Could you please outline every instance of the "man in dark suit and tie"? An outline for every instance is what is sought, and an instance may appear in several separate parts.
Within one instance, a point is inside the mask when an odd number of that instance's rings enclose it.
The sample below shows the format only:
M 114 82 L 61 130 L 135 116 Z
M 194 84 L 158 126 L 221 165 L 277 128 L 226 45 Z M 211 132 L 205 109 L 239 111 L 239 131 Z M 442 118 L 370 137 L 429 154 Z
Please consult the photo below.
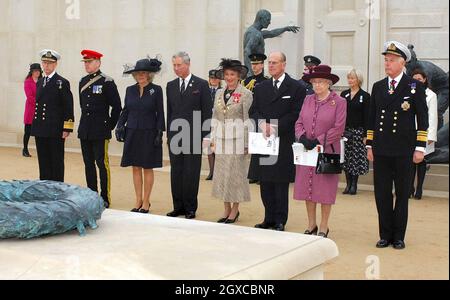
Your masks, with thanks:
M 171 170 L 171 187 L 173 200 L 174 210 L 166 215 L 174 218 L 183 214 L 187 219 L 191 219 L 195 218 L 198 205 L 198 192 L 201 168 L 202 150 L 202 140 L 210 133 L 210 123 L 212 115 L 212 103 L 210 91 L 207 81 L 192 75 L 190 71 L 190 58 L 188 54 L 184 52 L 179 52 L 172 57 L 173 67 L 175 74 L 179 77 L 167 84 L 167 118 L 168 140 L 170 156 Z
M 49 180 L 53 181 L 64 182 L 64 163 L 65 141 L 73 131 L 74 127 L 74 119 L 73 96 L 70 89 L 70 83 L 56 72 L 57 63 L 61 56 L 54 50 L 47 49 L 40 52 L 44 73 L 44 77 L 37 82 L 37 87 L 35 116 L 33 121 L 31 135 L 35 136 L 40 175 L 40 180 Z
M 284 231 L 288 216 L 289 184 L 295 180 L 295 167 L 293 163 L 293 156 L 292 145 L 295 140 L 295 123 L 298 118 L 306 93 L 305 87 L 285 73 L 286 63 L 286 56 L 282 53 L 276 52 L 269 55 L 269 72 L 272 78 L 261 83 L 254 88 L 254 100 L 250 109 L 249 114 L 265 137 L 276 136 L 280 137 L 279 156 L 264 157 L 259 155 L 253 155 L 249 173 L 249 179 L 259 181 L 261 198 L 265 207 L 265 219 L 261 224 L 257 224 L 255 228 L 267 229 L 271 228 L 278 231 Z
M 379 218 L 379 227 L 380 241 L 375 245 L 379 248 L 386 248 L 392 245 L 396 249 L 400 250 L 405 248 L 404 240 L 407 226 L 409 193 L 411 185 L 412 167 L 413 162 L 417 164 L 423 161 L 426 150 L 428 123 L 428 111 L 425 90 L 421 83 L 403 73 L 406 64 L 411 58 L 411 54 L 407 46 L 395 41 L 385 43 L 384 53 L 386 78 L 374 84 L 371 99 L 367 137 L 368 159 L 374 163 L 374 179 L 375 195 Z M 393 185 L 395 189 L 395 205 L 393 194 Z

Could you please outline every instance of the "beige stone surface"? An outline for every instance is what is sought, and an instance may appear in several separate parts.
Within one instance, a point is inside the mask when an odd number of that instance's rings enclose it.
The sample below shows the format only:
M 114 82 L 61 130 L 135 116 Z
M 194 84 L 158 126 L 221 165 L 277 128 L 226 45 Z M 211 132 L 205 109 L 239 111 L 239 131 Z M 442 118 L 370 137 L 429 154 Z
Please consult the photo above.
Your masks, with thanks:
M 379 264 L 380 279 L 449 279 L 449 198 L 425 198 L 421 201 L 411 201 L 408 230 L 406 239 L 407 247 L 405 251 L 397 251 L 391 248 L 379 250 L 374 247 L 378 239 L 377 213 L 372 192 L 362 191 L 357 197 L 338 195 L 337 204 L 333 209 L 330 224 L 330 237 L 339 247 L 339 257 L 324 265 L 325 279 L 366 279 L 366 274 Z M 0 178 L 4 180 L 21 179 L 36 179 L 38 175 L 36 152 L 32 150 L 33 159 L 21 158 L 21 150 L 14 148 L 0 148 Z M 111 157 L 113 209 L 130 210 L 134 204 L 134 194 L 130 169 L 119 168 L 120 158 Z M 165 171 L 157 172 L 152 199 L 151 214 L 163 215 L 172 209 L 169 174 Z M 210 196 L 212 184 L 202 177 L 199 196 L 199 207 L 197 220 L 215 222 L 222 214 L 222 204 Z M 263 219 L 263 206 L 260 199 L 258 186 L 251 185 L 252 202 L 241 206 L 241 217 L 237 225 L 251 227 Z M 80 154 L 68 153 L 66 157 L 66 182 L 74 184 L 84 185 L 84 168 Z M 303 203 L 291 200 L 287 231 L 295 233 L 302 233 L 307 225 L 306 211 Z
M 209 222 L 140 214 L 111 209 L 104 212 L 96 230 L 88 230 L 87 236 L 79 237 L 76 231 L 66 234 L 30 240 L 9 240 L 1 242 L 0 255 L 0 279 L 48 279 L 52 280 L 69 279 L 122 279 L 157 280 L 161 279 L 176 280 L 215 280 L 219 279 L 236 280 L 248 279 L 256 280 L 304 278 L 323 279 L 323 264 L 338 255 L 337 247 L 331 240 L 288 232 L 280 233 L 240 226 L 230 226 Z M 233 260 L 223 258 L 234 256 Z

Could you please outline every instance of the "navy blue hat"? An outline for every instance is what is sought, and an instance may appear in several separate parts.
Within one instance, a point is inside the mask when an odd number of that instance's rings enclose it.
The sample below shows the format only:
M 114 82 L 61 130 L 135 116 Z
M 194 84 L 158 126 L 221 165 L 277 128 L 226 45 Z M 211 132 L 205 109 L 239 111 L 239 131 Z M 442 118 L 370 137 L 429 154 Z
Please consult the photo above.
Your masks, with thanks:
M 320 59 L 316 57 L 311 55 L 308 55 L 304 57 L 304 61 L 306 66 L 317 66 L 321 64 L 321 60 Z
M 135 67 L 128 70 L 124 71 L 124 74 L 130 74 L 134 72 L 144 71 L 149 72 L 159 72 L 161 69 L 162 62 L 157 59 L 151 59 L 145 58 L 147 59 L 142 59 L 137 61 Z

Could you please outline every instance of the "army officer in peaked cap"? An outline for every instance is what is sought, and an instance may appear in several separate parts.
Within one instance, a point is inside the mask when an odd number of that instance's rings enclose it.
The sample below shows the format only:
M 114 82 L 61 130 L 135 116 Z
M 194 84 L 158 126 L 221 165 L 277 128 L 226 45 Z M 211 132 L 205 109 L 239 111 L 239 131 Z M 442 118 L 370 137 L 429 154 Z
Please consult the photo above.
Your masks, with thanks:
M 100 71 L 102 54 L 92 50 L 83 50 L 81 53 L 87 75 L 80 80 L 79 89 L 81 116 L 78 132 L 78 137 L 81 142 L 82 153 L 85 166 L 85 173 L 87 185 L 90 189 L 96 192 L 98 191 L 97 174 L 96 164 L 99 170 L 101 193 L 106 208 L 109 208 L 111 201 L 110 189 L 111 185 L 111 181 L 108 151 L 109 142 L 112 136 L 111 132 L 116 126 L 122 109 L 120 96 L 115 83 L 113 79 Z
M 73 131 L 74 125 L 73 100 L 73 96 L 70 89 L 70 83 L 56 72 L 57 64 L 61 57 L 59 53 L 53 50 L 45 49 L 39 53 L 41 58 L 44 75 L 37 83 L 35 114 L 32 126 L 31 135 L 35 136 L 37 152 L 39 164 L 40 180 L 47 180 L 64 182 L 64 149 L 65 141 Z
M 264 75 L 264 62 L 267 58 L 268 57 L 264 54 L 250 54 L 249 58 L 251 62 L 252 70 L 254 75 L 251 76 L 246 79 L 243 83 L 244 86 L 249 90 L 253 92 L 254 88 L 262 82 L 270 78 Z
M 375 195 L 379 218 L 379 227 L 380 241 L 375 245 L 379 248 L 385 248 L 391 245 L 396 249 L 400 250 L 405 248 L 405 238 L 408 216 L 408 201 L 411 182 L 411 171 L 413 162 L 417 164 L 423 161 L 426 150 L 428 123 L 428 112 L 424 85 L 403 73 L 405 65 L 411 58 L 411 53 L 405 45 L 395 41 L 385 43 L 383 55 L 385 56 L 384 64 L 387 77 L 374 84 L 371 99 L 367 137 L 368 159 L 374 163 L 374 177 Z M 394 206 L 393 185 L 395 185 L 395 204 Z
M 303 75 L 307 75 L 311 74 L 315 67 L 319 66 L 322 63 L 320 59 L 312 55 L 306 55 L 308 56 L 304 56 L 303 61 L 304 59 L 304 70 Z M 302 79 L 298 80 L 302 86 L 306 89 L 306 94 L 309 95 L 315 94 L 312 85 L 308 82 L 306 82 Z

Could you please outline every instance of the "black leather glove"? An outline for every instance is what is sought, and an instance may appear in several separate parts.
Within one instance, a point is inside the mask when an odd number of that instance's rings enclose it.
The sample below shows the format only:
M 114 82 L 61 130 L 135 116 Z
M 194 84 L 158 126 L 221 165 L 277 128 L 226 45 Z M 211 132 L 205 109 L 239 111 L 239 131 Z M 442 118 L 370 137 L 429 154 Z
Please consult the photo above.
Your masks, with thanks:
M 162 136 L 163 138 L 163 132 L 162 130 L 158 130 L 154 141 L 154 145 L 155 147 L 159 147 L 162 146 L 163 142 Z
M 320 143 L 317 139 L 313 140 L 307 139 L 305 134 L 303 136 L 299 138 L 299 142 L 304 145 L 305 149 L 310 150 L 314 149 L 316 146 L 320 144 Z
M 124 126 L 119 126 L 121 127 L 117 127 L 115 131 L 115 135 L 118 142 L 123 142 L 125 141 L 125 137 L 126 129 Z

